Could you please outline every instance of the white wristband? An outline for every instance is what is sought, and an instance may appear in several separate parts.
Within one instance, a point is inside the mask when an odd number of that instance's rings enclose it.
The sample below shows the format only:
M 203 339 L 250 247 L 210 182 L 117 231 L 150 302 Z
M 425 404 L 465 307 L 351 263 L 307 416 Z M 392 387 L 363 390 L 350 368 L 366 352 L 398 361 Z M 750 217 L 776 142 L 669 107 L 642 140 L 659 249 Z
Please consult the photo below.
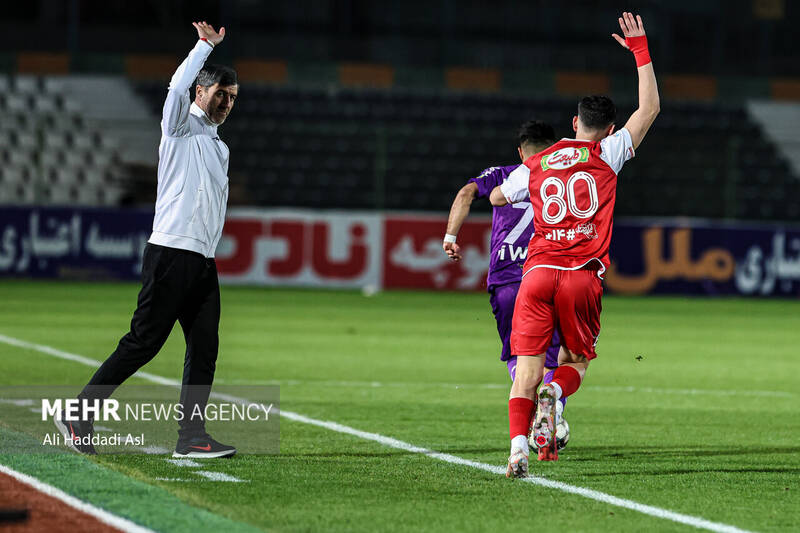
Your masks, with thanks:
M 442 242 L 447 243 L 456 243 L 456 235 L 449 234 L 445 234 L 444 241 Z

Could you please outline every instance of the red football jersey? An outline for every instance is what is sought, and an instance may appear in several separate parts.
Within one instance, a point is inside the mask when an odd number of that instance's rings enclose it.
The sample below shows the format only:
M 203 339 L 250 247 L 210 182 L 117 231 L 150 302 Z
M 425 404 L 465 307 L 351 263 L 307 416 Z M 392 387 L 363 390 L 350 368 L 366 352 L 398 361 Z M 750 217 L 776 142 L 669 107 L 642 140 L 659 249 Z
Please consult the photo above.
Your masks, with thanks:
M 616 195 L 617 175 L 625 162 L 635 156 L 629 131 L 623 129 L 598 142 L 564 139 L 525 161 L 528 176 L 524 176 L 525 172 L 512 173 L 500 189 L 510 203 L 520 201 L 529 194 L 534 214 L 534 233 L 529 244 L 523 275 L 533 268 L 543 267 L 567 270 L 577 270 L 596 261 L 600 278 L 609 264 L 609 249 L 613 225 L 613 212 Z

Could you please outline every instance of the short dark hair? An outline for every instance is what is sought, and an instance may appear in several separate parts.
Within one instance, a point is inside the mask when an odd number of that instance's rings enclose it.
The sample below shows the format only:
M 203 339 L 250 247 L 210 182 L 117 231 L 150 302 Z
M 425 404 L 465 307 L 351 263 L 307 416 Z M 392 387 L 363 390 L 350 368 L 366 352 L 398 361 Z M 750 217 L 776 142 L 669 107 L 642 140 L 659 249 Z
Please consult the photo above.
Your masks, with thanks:
M 196 81 L 195 85 L 199 85 L 203 87 L 209 87 L 217 83 L 223 86 L 227 86 L 238 85 L 238 80 L 236 71 L 229 67 L 223 65 L 213 64 L 206 64 L 197 75 Z
M 532 146 L 538 152 L 546 148 L 555 142 L 555 133 L 553 128 L 550 124 L 537 120 L 529 120 L 520 126 L 518 133 L 518 140 L 520 148 L 528 145 Z
M 594 95 L 583 97 L 580 101 L 578 107 L 578 115 L 581 122 L 586 128 L 593 130 L 601 130 L 609 126 L 615 122 L 616 116 L 616 107 L 612 100 L 605 96 Z

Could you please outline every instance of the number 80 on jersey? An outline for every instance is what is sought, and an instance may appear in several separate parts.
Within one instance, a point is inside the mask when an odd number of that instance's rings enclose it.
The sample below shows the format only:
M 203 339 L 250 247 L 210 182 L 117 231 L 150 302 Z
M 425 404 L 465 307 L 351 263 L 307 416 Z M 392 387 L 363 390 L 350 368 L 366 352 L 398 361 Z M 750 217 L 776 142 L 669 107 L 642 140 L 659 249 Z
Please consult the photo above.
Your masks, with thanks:
M 577 218 L 582 219 L 589 218 L 597 212 L 599 204 L 596 182 L 592 175 L 582 170 L 571 175 L 566 184 L 559 178 L 555 176 L 550 176 L 543 181 L 540 190 L 540 195 L 543 202 L 542 215 L 544 221 L 548 224 L 557 224 L 564 219 L 568 211 Z M 581 209 L 577 204 L 575 188 L 578 181 L 585 181 L 588 190 L 589 204 L 586 209 Z M 553 185 L 556 189 L 555 194 L 549 194 L 547 189 Z M 551 215 L 550 208 L 553 204 L 557 207 L 557 211 Z

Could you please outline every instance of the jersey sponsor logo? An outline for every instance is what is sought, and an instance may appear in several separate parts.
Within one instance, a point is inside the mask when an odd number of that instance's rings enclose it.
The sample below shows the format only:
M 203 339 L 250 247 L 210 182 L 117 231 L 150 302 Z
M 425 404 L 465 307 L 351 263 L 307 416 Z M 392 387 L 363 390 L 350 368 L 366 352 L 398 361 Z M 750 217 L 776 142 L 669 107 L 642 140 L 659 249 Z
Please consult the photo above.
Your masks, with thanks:
M 591 223 L 587 223 L 585 224 L 579 224 L 575 229 L 576 233 L 585 235 L 588 239 L 595 239 L 599 238 L 595 224 Z
M 556 170 L 568 168 L 578 163 L 588 161 L 589 157 L 589 150 L 584 147 L 580 148 L 568 147 L 556 151 L 541 158 L 541 166 L 543 170 L 556 169 Z
M 508 245 L 507 247 L 505 244 L 499 248 L 497 252 L 499 259 L 503 262 L 506 258 L 506 247 L 508 248 L 508 255 L 510 260 L 516 262 L 524 262 L 527 256 L 527 252 L 528 250 L 526 246 L 514 246 Z

